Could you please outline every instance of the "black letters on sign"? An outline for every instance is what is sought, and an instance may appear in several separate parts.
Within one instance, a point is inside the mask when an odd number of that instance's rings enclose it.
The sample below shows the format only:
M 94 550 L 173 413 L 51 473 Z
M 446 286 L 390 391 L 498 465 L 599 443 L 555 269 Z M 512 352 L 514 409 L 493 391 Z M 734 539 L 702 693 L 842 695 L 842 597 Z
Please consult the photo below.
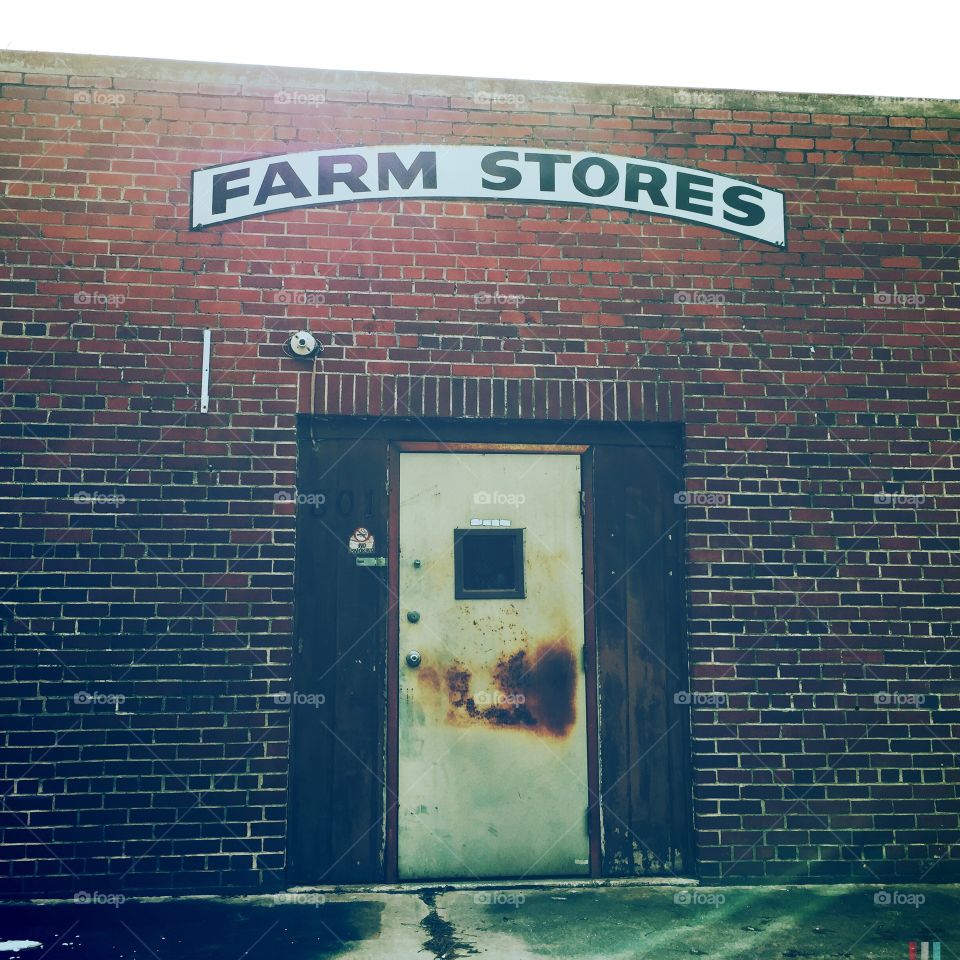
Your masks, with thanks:
M 748 226 L 753 226 L 762 223 L 765 217 L 765 211 L 761 206 L 744 199 L 746 197 L 762 199 L 762 195 L 759 191 L 743 186 L 730 186 L 723 192 L 723 200 L 726 205 L 740 212 L 743 216 L 736 216 L 725 210 L 723 215 L 725 220 Z
M 409 189 L 417 177 L 421 175 L 424 189 L 437 189 L 437 175 L 436 152 L 425 152 L 418 154 L 409 168 L 405 167 L 397 154 L 392 152 L 378 154 L 378 188 L 385 191 L 390 189 L 390 177 L 394 178 L 401 189 Z
M 294 171 L 290 164 L 284 160 L 269 165 L 265 173 L 255 201 L 255 205 L 261 205 L 271 196 L 282 194 L 289 194 L 296 198 L 301 198 L 309 196 L 309 191 Z M 281 182 L 275 185 L 274 181 L 279 177 Z
M 484 156 L 481 165 L 482 171 L 487 174 L 502 178 L 502 182 L 492 181 L 485 178 L 481 182 L 484 188 L 495 190 L 508 190 L 516 188 L 522 182 L 522 174 L 517 168 L 502 166 L 503 162 L 509 160 L 516 162 L 519 158 L 519 154 L 514 151 L 496 151 Z
M 324 196 L 333 194 L 333 187 L 336 182 L 344 182 L 353 193 L 368 192 L 370 188 L 364 184 L 360 177 L 367 172 L 367 161 L 363 156 L 355 154 L 342 154 L 334 156 L 319 156 L 318 161 L 318 194 Z M 339 172 L 336 167 L 348 165 L 349 170 Z
M 556 166 L 560 163 L 567 164 L 572 162 L 570 156 L 562 154 L 544 153 L 525 153 L 524 160 L 528 162 L 536 162 L 539 166 L 539 190 L 546 192 L 552 192 L 556 190 Z
M 224 214 L 227 200 L 249 194 L 249 185 L 231 187 L 227 186 L 231 181 L 248 177 L 250 172 L 249 167 L 221 173 L 214 174 L 212 180 L 212 213 L 217 214 Z
M 699 186 L 712 188 L 713 180 L 709 177 L 682 172 L 677 174 L 676 183 L 676 207 L 681 210 L 712 216 L 712 205 L 713 197 L 712 192 L 694 189 Z M 707 201 L 706 205 L 697 201 Z
M 662 192 L 667 182 L 667 174 L 659 168 L 638 164 L 628 163 L 626 167 L 625 182 L 625 201 L 637 203 L 640 191 L 646 192 L 650 198 L 650 202 L 658 206 L 669 206 Z M 641 175 L 650 179 L 645 183 L 640 180 Z
M 578 162 L 573 169 L 573 183 L 578 192 L 593 197 L 607 196 L 615 190 L 619 181 L 619 174 L 615 165 L 609 161 L 600 157 L 588 157 Z M 587 172 L 593 166 L 599 167 L 603 172 L 604 179 L 600 186 L 595 188 L 588 185 L 586 180 Z

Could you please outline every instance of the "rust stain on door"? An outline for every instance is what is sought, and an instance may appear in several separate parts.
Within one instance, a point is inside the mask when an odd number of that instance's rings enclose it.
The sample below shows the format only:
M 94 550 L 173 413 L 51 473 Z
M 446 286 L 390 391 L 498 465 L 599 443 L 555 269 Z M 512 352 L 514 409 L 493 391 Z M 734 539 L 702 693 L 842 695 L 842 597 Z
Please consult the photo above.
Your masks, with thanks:
M 432 666 L 426 665 L 419 668 L 416 675 L 418 682 L 424 685 L 428 686 L 434 690 L 439 690 L 441 682 L 440 678 L 436 670 Z
M 494 671 L 495 682 L 506 694 L 525 697 L 523 704 L 544 734 L 557 737 L 566 736 L 574 726 L 576 718 L 577 667 L 573 651 L 561 640 L 546 643 L 537 648 L 528 660 L 527 650 L 521 650 L 507 658 L 501 658 Z
M 564 738 L 573 730 L 576 720 L 577 668 L 575 655 L 563 639 L 542 643 L 531 654 L 525 647 L 501 656 L 492 669 L 491 676 L 495 690 L 472 693 L 473 672 L 462 660 L 455 660 L 445 671 L 444 680 L 449 708 L 445 718 L 456 725 L 473 721 L 499 727 L 525 730 L 546 737 Z M 420 672 L 418 680 L 425 686 L 439 691 L 441 677 L 431 668 Z

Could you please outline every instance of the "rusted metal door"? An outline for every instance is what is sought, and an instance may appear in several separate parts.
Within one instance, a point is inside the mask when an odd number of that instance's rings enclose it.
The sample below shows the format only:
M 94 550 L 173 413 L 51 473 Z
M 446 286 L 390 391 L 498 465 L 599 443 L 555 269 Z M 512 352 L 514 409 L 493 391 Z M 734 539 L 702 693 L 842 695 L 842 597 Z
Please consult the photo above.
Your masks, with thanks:
M 584 611 L 580 457 L 573 453 L 400 453 L 399 478 L 399 670 L 397 865 L 400 879 L 553 876 L 589 874 L 587 735 L 584 665 Z

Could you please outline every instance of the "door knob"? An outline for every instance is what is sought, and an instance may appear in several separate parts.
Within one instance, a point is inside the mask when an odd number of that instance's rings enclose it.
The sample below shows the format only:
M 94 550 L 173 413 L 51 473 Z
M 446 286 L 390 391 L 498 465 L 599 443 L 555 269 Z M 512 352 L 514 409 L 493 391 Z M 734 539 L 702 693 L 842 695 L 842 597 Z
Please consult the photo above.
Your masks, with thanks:
M 408 666 L 412 668 L 415 668 L 419 666 L 421 661 L 421 655 L 417 650 L 412 650 L 407 653 L 405 660 Z
M 417 623 L 420 618 L 420 612 L 413 610 L 407 612 L 406 616 L 408 621 L 411 623 Z

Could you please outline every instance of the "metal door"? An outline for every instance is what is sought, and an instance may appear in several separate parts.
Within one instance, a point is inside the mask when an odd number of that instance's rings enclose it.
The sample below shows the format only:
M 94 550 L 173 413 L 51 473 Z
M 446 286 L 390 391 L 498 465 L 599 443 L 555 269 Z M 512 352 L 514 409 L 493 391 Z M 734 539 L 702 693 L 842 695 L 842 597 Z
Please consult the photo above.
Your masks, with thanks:
M 556 876 L 589 874 L 587 747 L 584 665 L 583 555 L 580 457 L 569 453 L 400 453 L 399 480 L 399 657 L 397 864 L 400 879 Z

